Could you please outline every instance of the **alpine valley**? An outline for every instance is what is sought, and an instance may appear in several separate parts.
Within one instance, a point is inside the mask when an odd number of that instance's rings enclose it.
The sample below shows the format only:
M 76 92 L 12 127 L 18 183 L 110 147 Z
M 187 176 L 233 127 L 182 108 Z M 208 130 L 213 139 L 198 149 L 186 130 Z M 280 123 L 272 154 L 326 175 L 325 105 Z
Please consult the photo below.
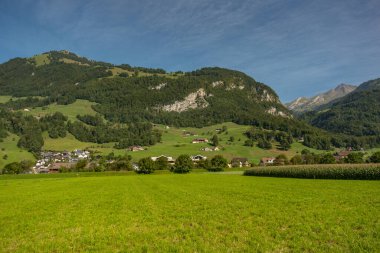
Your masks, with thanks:
M 190 72 L 166 72 L 165 70 L 131 66 L 127 64 L 118 65 L 90 60 L 67 51 L 51 51 L 28 58 L 15 58 L 0 65 L 0 129 L 1 147 L 0 168 L 8 163 L 38 156 L 42 150 L 64 150 L 85 149 L 103 155 L 113 152 L 119 154 L 125 153 L 128 147 L 143 146 L 145 151 L 131 154 L 133 159 L 165 153 L 174 156 L 184 153 L 207 154 L 204 146 L 191 144 L 193 138 L 211 139 L 221 147 L 220 153 L 229 158 L 240 156 L 250 156 L 255 163 L 263 156 L 274 156 L 280 154 L 293 155 L 306 148 L 316 153 L 322 150 L 331 151 L 338 148 L 368 149 L 380 146 L 380 79 L 367 82 L 358 87 L 342 85 L 327 93 L 311 99 L 299 99 L 286 107 L 280 101 L 276 93 L 268 86 L 238 71 L 215 67 L 204 68 Z

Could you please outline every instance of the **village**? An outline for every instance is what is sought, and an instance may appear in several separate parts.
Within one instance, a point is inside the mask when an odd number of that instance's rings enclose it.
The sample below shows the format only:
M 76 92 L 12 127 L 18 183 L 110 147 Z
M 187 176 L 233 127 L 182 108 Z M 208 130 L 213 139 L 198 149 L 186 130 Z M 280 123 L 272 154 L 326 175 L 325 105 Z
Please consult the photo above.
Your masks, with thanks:
M 86 165 L 96 164 L 100 157 L 99 155 L 95 156 L 91 151 L 76 149 L 72 151 L 43 151 L 40 153 L 40 157 L 32 168 L 31 172 L 35 174 L 58 173 L 62 171 L 62 168 L 74 168 L 79 161 L 86 161 Z M 285 165 L 282 160 L 285 157 L 281 155 L 277 157 L 261 157 L 259 164 L 255 164 L 246 157 L 233 157 L 227 164 L 227 168 L 247 168 L 257 166 L 266 166 Z M 333 157 L 336 163 L 340 163 L 344 162 L 352 151 L 351 149 L 348 149 L 333 153 Z M 151 156 L 150 159 L 154 162 L 161 160 L 165 160 L 169 167 L 174 166 L 176 159 L 172 156 L 164 154 L 157 156 Z M 190 158 L 195 166 L 195 167 L 200 163 L 207 160 L 209 157 L 199 154 L 194 155 L 190 155 Z M 138 152 L 147 150 L 146 147 L 135 145 L 127 148 L 127 151 Z M 208 146 L 206 147 L 201 147 L 200 150 L 208 152 L 219 151 L 221 148 L 217 146 Z M 191 141 L 191 143 L 209 143 L 208 139 L 202 138 L 196 138 Z M 132 168 L 137 171 L 139 168 L 137 163 L 132 162 Z M 106 163 L 112 164 L 116 161 L 111 158 L 106 160 Z

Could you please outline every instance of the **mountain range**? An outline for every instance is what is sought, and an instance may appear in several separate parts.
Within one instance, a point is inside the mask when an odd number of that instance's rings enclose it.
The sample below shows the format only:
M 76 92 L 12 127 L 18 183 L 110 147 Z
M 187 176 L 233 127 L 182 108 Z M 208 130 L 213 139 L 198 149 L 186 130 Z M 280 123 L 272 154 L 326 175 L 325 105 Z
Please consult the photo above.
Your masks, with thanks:
M 294 113 L 299 114 L 304 112 L 316 110 L 320 106 L 330 103 L 332 101 L 345 96 L 355 90 L 357 86 L 346 84 L 341 84 L 336 87 L 325 92 L 319 94 L 310 98 L 300 97 L 291 102 L 285 104 L 289 110 L 293 111 Z
M 340 133 L 357 136 L 377 136 L 379 139 L 380 131 L 380 78 L 365 82 L 358 86 L 355 90 L 344 96 L 334 100 L 329 103 L 322 105 L 315 110 L 310 112 L 305 113 L 299 117 L 305 120 L 312 125 L 335 133 Z

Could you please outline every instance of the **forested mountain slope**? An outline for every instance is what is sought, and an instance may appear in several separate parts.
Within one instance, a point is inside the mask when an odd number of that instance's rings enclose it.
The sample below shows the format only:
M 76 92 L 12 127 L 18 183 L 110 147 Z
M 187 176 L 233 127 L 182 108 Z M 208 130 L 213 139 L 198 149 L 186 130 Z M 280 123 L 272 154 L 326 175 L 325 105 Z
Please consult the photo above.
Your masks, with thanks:
M 67 51 L 52 51 L 29 58 L 16 58 L 0 65 L 0 95 L 13 96 L 11 100 L 0 105 L 0 138 L 5 138 L 7 131 L 21 136 L 17 145 L 37 154 L 44 144 L 42 134 L 47 131 L 50 138 L 64 138 L 68 132 L 81 142 L 102 143 L 115 143 L 113 147 L 122 149 L 132 145 L 154 145 L 161 140 L 161 133 L 152 127 L 154 123 L 178 127 L 203 127 L 225 122 L 232 122 L 256 127 L 254 132 L 248 133 L 253 142 L 268 143 L 275 140 L 284 144 L 282 148 L 287 148 L 295 139 L 304 140 L 303 145 L 319 149 L 330 150 L 334 147 L 372 147 L 380 144 L 380 138 L 374 135 L 364 138 L 332 133 L 311 126 L 293 117 L 290 111 L 282 105 L 276 93 L 269 87 L 238 71 L 215 67 L 204 68 L 190 72 L 179 72 L 168 73 L 164 70 L 131 66 L 127 64 L 118 65 L 90 60 Z M 76 121 L 69 120 L 66 115 L 60 114 L 25 116 L 22 111 L 37 107 L 42 108 L 52 105 L 70 105 L 78 99 L 90 100 L 94 111 L 91 115 L 76 115 Z M 318 120 L 311 117 L 307 118 L 316 126 L 331 130 L 318 124 Z M 368 131 L 375 125 L 368 125 Z M 374 108 L 369 108 L 368 112 L 373 112 Z
M 280 102 L 278 97 L 272 89 L 265 85 L 240 72 L 221 68 L 204 68 L 193 72 L 168 74 L 164 70 L 135 67 L 126 64 L 115 66 L 111 64 L 89 60 L 66 51 L 53 51 L 27 59 L 17 58 L 0 65 L 0 95 L 24 96 L 41 96 L 45 99 L 37 99 L 9 104 L 13 108 L 48 104 L 54 102 L 62 104 L 73 103 L 77 98 L 86 99 L 98 103 L 94 109 L 105 116 L 109 120 L 115 122 L 127 122 L 146 121 L 181 126 L 203 126 L 228 121 L 248 123 L 253 120 L 264 119 L 271 116 L 285 118 L 290 118 L 291 114 Z
M 303 118 L 311 124 L 318 127 L 332 132 L 358 136 L 380 136 L 380 78 L 369 81 L 362 84 L 353 92 L 320 108 L 320 110 L 304 114 L 301 118 Z

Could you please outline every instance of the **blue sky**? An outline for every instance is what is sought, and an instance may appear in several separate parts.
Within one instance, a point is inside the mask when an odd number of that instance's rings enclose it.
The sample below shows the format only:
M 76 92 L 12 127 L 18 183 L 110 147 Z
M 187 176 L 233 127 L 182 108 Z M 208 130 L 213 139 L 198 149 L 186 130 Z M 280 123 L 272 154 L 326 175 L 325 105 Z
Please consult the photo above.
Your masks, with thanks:
M 380 0 L 217 0 L 124 0 L 93 0 L 89 1 L 71 0 L 0 0 L 0 62 L 4 62 L 14 57 L 26 57 L 51 50 L 66 49 L 89 58 L 118 64 L 123 63 L 139 66 L 164 68 L 169 71 L 181 70 L 188 71 L 207 66 L 220 66 L 243 71 L 254 78 L 271 86 L 279 95 L 282 101 L 286 102 L 300 96 L 310 96 L 333 87 L 341 83 L 359 84 L 364 81 L 380 77 Z

